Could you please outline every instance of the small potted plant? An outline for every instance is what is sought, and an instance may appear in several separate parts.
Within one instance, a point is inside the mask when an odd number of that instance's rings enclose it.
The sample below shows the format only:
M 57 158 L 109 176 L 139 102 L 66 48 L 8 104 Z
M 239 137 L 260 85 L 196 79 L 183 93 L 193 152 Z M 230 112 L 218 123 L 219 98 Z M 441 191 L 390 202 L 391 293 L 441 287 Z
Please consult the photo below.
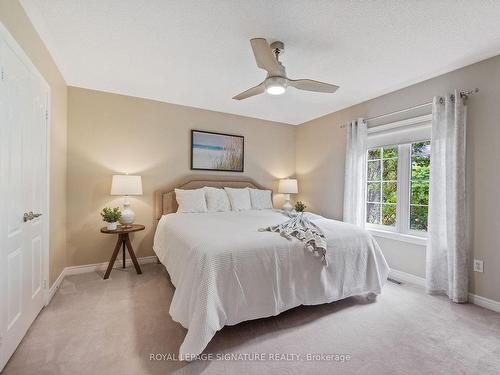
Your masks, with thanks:
M 120 207 L 108 208 L 110 207 L 106 207 L 102 209 L 101 215 L 103 219 L 107 224 L 107 229 L 110 230 L 116 230 L 118 222 L 121 216 L 121 212 L 119 208 Z
M 295 210 L 298 212 L 304 212 L 304 210 L 305 210 L 307 206 L 301 201 L 297 201 L 295 204 Z

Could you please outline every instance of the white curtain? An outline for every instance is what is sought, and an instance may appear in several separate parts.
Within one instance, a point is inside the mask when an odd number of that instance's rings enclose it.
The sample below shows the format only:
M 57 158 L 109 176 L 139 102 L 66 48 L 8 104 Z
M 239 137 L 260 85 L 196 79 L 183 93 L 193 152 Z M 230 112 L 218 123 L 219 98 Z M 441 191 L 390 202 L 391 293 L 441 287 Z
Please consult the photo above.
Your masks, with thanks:
M 367 124 L 362 118 L 347 124 L 347 143 L 346 152 L 345 177 L 343 215 L 343 221 L 354 224 L 360 226 L 364 226 L 365 220 L 365 187 L 366 165 L 366 152 Z
M 459 303 L 467 302 L 468 296 L 468 270 L 469 252 L 466 222 L 467 218 L 465 189 L 466 139 L 465 133 L 466 119 L 466 107 L 460 93 L 456 91 L 453 95 L 449 95 L 445 98 L 438 97 L 434 98 L 431 137 L 431 158 L 429 216 L 426 271 L 427 289 L 428 293 L 445 293 L 453 301 Z

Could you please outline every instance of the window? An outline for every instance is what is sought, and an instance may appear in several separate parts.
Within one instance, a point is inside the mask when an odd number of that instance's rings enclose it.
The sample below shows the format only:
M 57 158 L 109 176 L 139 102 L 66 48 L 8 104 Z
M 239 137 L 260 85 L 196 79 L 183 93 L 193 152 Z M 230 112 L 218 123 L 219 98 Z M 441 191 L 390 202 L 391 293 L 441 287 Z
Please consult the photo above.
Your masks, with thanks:
M 367 227 L 380 230 L 394 232 L 408 235 L 425 236 L 427 231 L 429 195 L 430 149 L 431 145 L 429 140 L 421 140 L 414 142 L 374 147 L 367 150 L 366 206 L 366 219 Z

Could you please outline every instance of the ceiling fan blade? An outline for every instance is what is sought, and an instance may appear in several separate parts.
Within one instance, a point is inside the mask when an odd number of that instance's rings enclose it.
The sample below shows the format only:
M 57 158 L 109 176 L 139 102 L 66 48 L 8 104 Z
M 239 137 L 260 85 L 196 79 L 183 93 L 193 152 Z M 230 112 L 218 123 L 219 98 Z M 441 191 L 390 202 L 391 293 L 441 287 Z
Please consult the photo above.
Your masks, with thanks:
M 313 80 L 305 79 L 294 80 L 288 79 L 288 85 L 296 88 L 302 90 L 318 92 L 329 93 L 334 93 L 339 87 L 335 85 Z
M 272 76 L 280 76 L 280 67 L 272 50 L 267 42 L 264 38 L 254 38 L 250 40 L 250 41 L 255 58 L 258 67 L 265 70 Z
M 265 84 L 263 81 L 262 83 L 243 92 L 233 97 L 232 99 L 239 100 L 245 99 L 262 93 L 265 91 Z

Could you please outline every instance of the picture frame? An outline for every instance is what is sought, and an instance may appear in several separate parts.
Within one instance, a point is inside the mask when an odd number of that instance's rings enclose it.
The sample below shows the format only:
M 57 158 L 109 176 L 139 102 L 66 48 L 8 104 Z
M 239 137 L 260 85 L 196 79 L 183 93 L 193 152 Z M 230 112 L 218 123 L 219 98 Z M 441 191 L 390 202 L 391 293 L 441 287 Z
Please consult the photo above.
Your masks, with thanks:
M 219 171 L 228 172 L 244 172 L 244 136 L 238 135 L 198 130 L 191 130 L 191 170 Z

